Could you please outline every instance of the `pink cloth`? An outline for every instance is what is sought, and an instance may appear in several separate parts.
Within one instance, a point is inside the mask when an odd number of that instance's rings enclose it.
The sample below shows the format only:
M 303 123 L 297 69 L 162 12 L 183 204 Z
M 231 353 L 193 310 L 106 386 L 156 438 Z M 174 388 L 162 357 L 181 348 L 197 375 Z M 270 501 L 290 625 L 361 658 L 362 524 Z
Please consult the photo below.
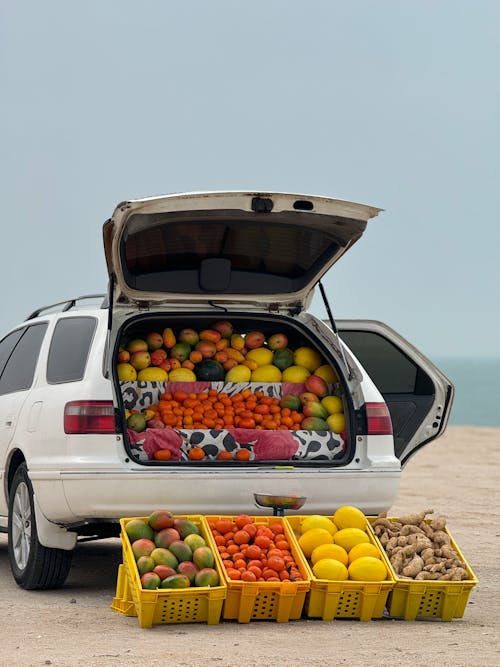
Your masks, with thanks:
M 132 444 L 136 444 L 141 442 L 144 450 L 150 459 L 154 459 L 154 453 L 161 449 L 168 449 L 172 452 L 171 460 L 179 460 L 181 455 L 181 446 L 183 441 L 181 435 L 173 429 L 149 428 L 146 431 L 139 433 L 129 429 L 127 433 Z
M 293 436 L 291 432 L 283 430 L 264 430 L 242 429 L 234 429 L 229 431 L 233 436 L 238 444 L 251 444 L 253 451 L 255 460 L 288 460 L 297 452 L 299 445 Z
M 253 449 L 255 460 L 288 460 L 296 453 L 299 447 L 299 443 L 294 438 L 291 432 L 283 430 L 263 430 L 256 432 L 259 434 L 257 442 L 254 444 Z

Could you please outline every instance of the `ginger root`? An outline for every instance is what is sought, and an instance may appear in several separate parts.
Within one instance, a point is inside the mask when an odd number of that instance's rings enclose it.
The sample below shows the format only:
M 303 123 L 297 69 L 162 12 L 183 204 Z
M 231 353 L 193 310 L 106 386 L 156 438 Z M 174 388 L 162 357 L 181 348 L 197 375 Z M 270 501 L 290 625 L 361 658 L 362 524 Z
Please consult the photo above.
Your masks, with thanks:
M 406 576 L 414 578 L 422 571 L 424 566 L 424 562 L 420 556 L 416 554 L 408 564 L 404 566 L 401 572 L 404 576 Z
M 372 524 L 374 532 L 384 549 L 397 576 L 404 579 L 425 580 L 458 581 L 468 578 L 466 564 L 461 561 L 458 555 L 451 546 L 451 539 L 446 530 L 446 518 L 442 516 L 436 516 L 430 520 L 425 518 L 429 514 L 433 514 L 433 510 L 429 509 L 392 520 L 388 518 L 386 513 L 379 514 Z
M 413 525 L 418 526 L 425 518 L 427 514 L 433 514 L 433 509 L 429 509 L 421 512 L 417 514 L 413 514 L 401 517 L 399 517 L 398 521 L 403 524 L 408 525 Z

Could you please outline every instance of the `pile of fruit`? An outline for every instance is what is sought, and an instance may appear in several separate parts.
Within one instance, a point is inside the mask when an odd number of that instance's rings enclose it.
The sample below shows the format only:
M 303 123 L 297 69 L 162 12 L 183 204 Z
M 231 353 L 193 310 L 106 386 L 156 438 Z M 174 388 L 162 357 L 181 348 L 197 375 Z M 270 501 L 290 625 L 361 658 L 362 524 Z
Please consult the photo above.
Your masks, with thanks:
M 200 429 L 225 429 L 240 428 L 247 429 L 332 431 L 336 433 L 343 433 L 345 429 L 345 418 L 343 412 L 343 402 L 338 396 L 328 395 L 321 397 L 310 391 L 305 391 L 299 395 L 287 394 L 280 398 L 267 396 L 261 391 L 252 391 L 247 389 L 232 395 L 212 389 L 196 394 L 183 391 L 165 392 L 161 394 L 159 402 L 152 405 L 141 413 L 133 411 L 126 413 L 127 426 L 138 433 L 147 428 Z
M 297 533 L 298 543 L 309 562 L 315 578 L 339 581 L 349 580 L 362 581 L 384 581 L 387 576 L 387 570 L 378 547 L 371 542 L 366 530 L 367 522 L 366 517 L 358 508 L 350 506 L 341 506 L 331 518 L 320 515 L 311 515 L 304 518 Z
M 273 334 L 268 339 L 261 331 L 250 331 L 245 334 L 234 333 L 232 324 L 227 321 L 213 322 L 212 327 L 198 332 L 191 328 L 184 328 L 176 334 L 170 326 L 160 332 L 150 332 L 143 339 L 137 338 L 129 341 L 119 349 L 117 371 L 119 381 L 175 381 L 186 382 L 199 380 L 235 382 L 263 382 L 268 383 L 283 382 L 304 383 L 312 373 L 327 383 L 335 383 L 338 379 L 332 367 L 324 362 L 320 354 L 311 347 L 301 346 L 292 351 L 288 346 L 288 337 L 282 333 Z
M 286 538 L 283 523 L 278 521 L 272 522 L 268 525 L 256 524 L 254 518 L 243 513 L 235 517 L 208 518 L 208 522 L 223 563 L 227 577 L 231 580 L 239 580 L 247 582 L 287 582 L 300 581 L 304 579 L 294 558 L 291 551 L 291 546 Z
M 200 533 L 198 525 L 186 518 L 175 518 L 169 510 L 158 510 L 151 513 L 148 519 L 134 518 L 126 523 L 125 530 L 130 541 L 143 589 L 182 589 L 194 586 L 198 587 L 215 586 L 219 585 L 219 575 L 214 566 L 215 562 L 214 554 Z
M 275 333 L 267 338 L 262 332 L 235 333 L 229 321 L 217 321 L 209 328 L 199 332 L 186 327 L 177 333 L 169 326 L 161 333 L 151 332 L 142 339 L 135 338 L 121 347 L 118 356 L 117 373 L 120 381 L 181 382 L 276 383 L 303 384 L 304 391 L 299 394 L 287 394 L 280 397 L 265 396 L 263 392 L 248 389 L 232 395 L 214 390 L 192 393 L 183 391 L 163 392 L 159 401 L 141 412 L 132 409 L 126 413 L 127 426 L 138 433 L 148 428 L 221 429 L 231 428 L 301 430 L 344 432 L 345 423 L 341 390 L 337 388 L 332 389 L 339 381 L 333 368 L 312 348 L 304 345 L 290 350 L 288 338 L 284 333 Z

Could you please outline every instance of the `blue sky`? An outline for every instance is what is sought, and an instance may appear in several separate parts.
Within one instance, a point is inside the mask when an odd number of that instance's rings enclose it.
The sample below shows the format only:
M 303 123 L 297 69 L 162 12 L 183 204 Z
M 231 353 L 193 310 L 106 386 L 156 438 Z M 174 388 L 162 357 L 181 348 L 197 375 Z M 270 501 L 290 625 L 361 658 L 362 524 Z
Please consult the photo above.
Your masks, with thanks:
M 0 161 L 3 307 L 0 313 L 0 332 L 6 331 L 36 307 L 81 294 L 105 291 L 107 283 L 100 228 L 119 200 L 186 190 L 235 189 L 275 190 L 324 195 L 371 204 L 386 210 L 371 222 L 361 241 L 329 273 L 324 282 L 336 317 L 383 319 L 429 356 L 500 356 L 499 184 L 500 180 L 500 3 L 493 0 L 389 1 L 217 1 L 74 2 L 3 2 L 0 11 L 0 108 L 2 157 Z M 325 314 L 317 296 L 312 304 L 315 314 Z

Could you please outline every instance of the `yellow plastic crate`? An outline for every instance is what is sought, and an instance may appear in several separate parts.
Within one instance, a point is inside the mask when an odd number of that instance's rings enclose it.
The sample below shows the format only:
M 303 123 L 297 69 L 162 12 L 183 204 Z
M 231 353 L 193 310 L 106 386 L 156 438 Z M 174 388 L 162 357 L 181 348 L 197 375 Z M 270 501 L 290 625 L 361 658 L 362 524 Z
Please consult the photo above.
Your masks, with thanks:
M 371 525 L 377 517 L 368 517 L 370 529 L 375 539 L 380 546 L 385 562 L 395 580 L 395 585 L 388 598 L 387 608 L 389 616 L 409 620 L 414 620 L 418 618 L 438 618 L 444 621 L 450 621 L 454 618 L 459 618 L 463 617 L 470 593 L 478 581 L 452 536 L 447 528 L 444 529 L 450 538 L 451 546 L 465 565 L 468 575 L 468 579 L 460 581 L 414 581 L 398 577 L 376 535 L 372 532 Z M 398 520 L 392 516 L 391 521 Z
M 394 578 L 389 572 L 386 580 L 379 582 L 368 582 L 347 580 L 341 581 L 334 581 L 316 578 L 306 559 L 311 581 L 311 586 L 305 602 L 305 613 L 312 618 L 320 618 L 325 621 L 329 621 L 339 618 L 349 618 L 364 621 L 382 617 L 384 613 L 388 596 L 395 584 Z M 300 532 L 300 525 L 306 516 L 285 516 L 285 522 L 289 525 L 295 537 Z M 367 530 L 370 541 L 381 551 L 381 547 L 371 532 Z M 328 518 L 333 519 L 332 515 Z
M 281 517 L 271 516 L 253 516 L 252 519 L 256 526 L 269 526 L 274 523 L 282 523 L 284 527 L 284 534 L 291 547 L 291 553 L 304 580 L 293 582 L 248 582 L 228 579 L 226 572 L 218 551 L 217 558 L 222 569 L 227 589 L 227 595 L 223 605 L 222 615 L 224 619 L 236 620 L 240 623 L 247 623 L 253 620 L 275 620 L 280 623 L 299 619 L 302 614 L 305 598 L 310 586 L 309 569 L 292 533 Z M 221 516 L 205 516 L 209 530 L 208 522 L 223 518 L 235 520 L 236 516 L 219 515 Z
M 209 624 L 216 624 L 220 622 L 222 607 L 227 591 L 220 565 L 217 559 L 215 566 L 220 576 L 220 585 L 213 587 L 192 587 L 184 589 L 166 589 L 146 590 L 142 588 L 139 574 L 125 527 L 130 518 L 120 519 L 124 564 L 119 566 L 116 595 L 111 606 L 114 610 L 128 616 L 136 615 L 142 628 L 151 628 L 153 624 L 169 624 L 199 622 L 205 622 Z M 209 528 L 200 515 L 181 516 L 198 525 L 202 536 L 216 555 L 217 551 Z

